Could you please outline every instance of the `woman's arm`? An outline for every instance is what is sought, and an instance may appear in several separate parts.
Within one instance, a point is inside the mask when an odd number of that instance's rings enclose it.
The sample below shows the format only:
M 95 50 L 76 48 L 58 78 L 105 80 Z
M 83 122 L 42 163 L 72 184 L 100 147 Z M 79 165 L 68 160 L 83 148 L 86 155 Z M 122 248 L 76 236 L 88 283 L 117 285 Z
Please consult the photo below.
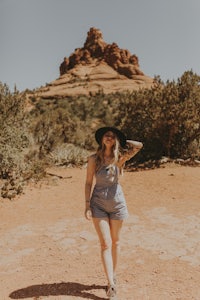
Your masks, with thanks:
M 124 155 L 123 153 L 119 161 L 120 166 L 123 166 L 124 163 L 129 160 L 134 156 L 142 149 L 143 145 L 141 142 L 131 140 L 127 140 L 126 143 L 126 148 L 124 150 Z
M 86 179 L 85 184 L 85 216 L 88 220 L 91 219 L 90 203 L 91 191 L 93 182 L 93 178 L 94 176 L 96 163 L 95 162 L 95 158 L 93 154 L 92 156 L 90 156 L 88 160 L 87 171 Z

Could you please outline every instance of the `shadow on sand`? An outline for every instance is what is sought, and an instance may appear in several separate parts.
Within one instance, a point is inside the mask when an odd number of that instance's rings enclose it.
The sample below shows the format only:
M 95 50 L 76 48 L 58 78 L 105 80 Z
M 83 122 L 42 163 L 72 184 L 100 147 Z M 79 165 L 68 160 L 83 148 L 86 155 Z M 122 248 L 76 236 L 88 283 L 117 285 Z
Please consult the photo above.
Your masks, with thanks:
M 94 292 L 87 292 L 97 289 L 105 289 L 105 286 L 95 285 L 86 285 L 78 283 L 72 282 L 63 282 L 61 283 L 45 284 L 28 286 L 28 287 L 17 290 L 12 292 L 9 296 L 12 299 L 20 299 L 31 298 L 35 297 L 36 298 L 42 296 L 55 296 L 68 295 L 80 297 L 88 299 L 99 300 L 105 300 L 108 298 L 102 298 L 97 296 L 92 293 Z

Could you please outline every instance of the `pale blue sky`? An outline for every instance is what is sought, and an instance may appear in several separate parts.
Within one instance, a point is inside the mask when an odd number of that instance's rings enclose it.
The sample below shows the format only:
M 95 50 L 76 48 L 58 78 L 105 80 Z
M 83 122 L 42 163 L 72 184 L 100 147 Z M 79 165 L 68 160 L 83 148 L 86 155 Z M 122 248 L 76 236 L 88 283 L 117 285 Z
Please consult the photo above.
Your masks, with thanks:
M 120 48 L 128 49 L 132 54 L 136 54 L 139 58 L 140 67 L 144 73 L 152 77 L 159 75 L 163 81 L 176 79 L 189 69 L 200 75 L 200 40 L 199 36 L 200 22 L 200 0 L 0 0 L 0 35 L 1 39 L 0 56 L 0 81 L 8 84 L 11 91 L 16 83 L 16 87 L 20 90 L 37 88 L 59 77 L 59 66 L 65 56 L 69 56 L 75 48 L 82 47 L 91 26 L 101 30 L 106 43 L 116 42 Z

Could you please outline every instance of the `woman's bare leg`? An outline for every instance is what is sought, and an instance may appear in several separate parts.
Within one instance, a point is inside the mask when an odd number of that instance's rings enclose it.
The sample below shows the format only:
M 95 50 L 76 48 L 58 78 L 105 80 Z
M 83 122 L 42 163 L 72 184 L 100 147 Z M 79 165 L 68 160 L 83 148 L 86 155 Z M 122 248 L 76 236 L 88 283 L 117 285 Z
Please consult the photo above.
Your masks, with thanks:
M 120 235 L 123 222 L 123 220 L 111 220 L 110 221 L 111 238 L 112 240 L 112 251 L 113 267 L 113 271 L 115 277 L 117 265 L 119 257 L 120 249 Z
M 104 219 L 98 218 L 93 218 L 93 222 L 97 233 L 98 235 L 101 246 L 101 256 L 103 265 L 108 282 L 110 285 L 114 285 L 113 278 L 113 267 L 112 248 L 112 240 L 111 236 L 109 219 L 107 218 L 102 218 Z M 113 229 L 113 232 L 117 231 Z

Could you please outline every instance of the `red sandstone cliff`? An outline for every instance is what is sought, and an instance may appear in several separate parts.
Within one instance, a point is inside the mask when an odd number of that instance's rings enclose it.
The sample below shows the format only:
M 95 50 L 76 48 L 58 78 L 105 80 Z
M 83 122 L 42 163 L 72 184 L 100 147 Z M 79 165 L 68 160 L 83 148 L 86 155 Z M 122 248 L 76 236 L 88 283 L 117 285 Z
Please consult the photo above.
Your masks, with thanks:
M 137 90 L 140 88 L 150 88 L 153 84 L 153 79 L 147 76 L 140 70 L 138 57 L 134 54 L 132 55 L 127 49 L 120 49 L 116 43 L 108 44 L 104 41 L 101 31 L 95 28 L 91 28 L 87 34 L 86 40 L 82 48 L 77 48 L 69 57 L 65 57 L 59 68 L 60 72 L 60 77 L 46 86 L 45 88 L 42 88 L 37 91 L 38 95 L 44 98 L 59 97 L 63 97 L 71 95 L 95 93 L 100 90 L 106 93 L 119 92 L 128 90 L 130 91 Z

